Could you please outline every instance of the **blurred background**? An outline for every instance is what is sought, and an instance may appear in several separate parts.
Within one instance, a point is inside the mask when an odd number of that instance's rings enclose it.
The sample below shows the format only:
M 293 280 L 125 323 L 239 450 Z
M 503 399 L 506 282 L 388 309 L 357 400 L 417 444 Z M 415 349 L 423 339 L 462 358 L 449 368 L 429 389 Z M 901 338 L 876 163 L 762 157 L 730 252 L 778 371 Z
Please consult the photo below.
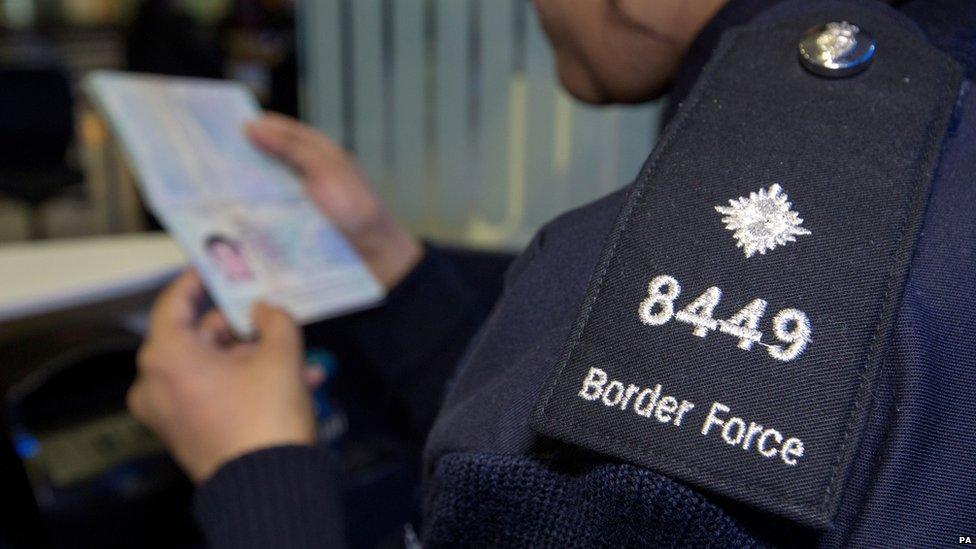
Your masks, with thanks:
M 424 237 L 463 250 L 517 252 L 548 219 L 629 183 L 650 151 L 658 130 L 658 105 L 597 109 L 578 104 L 561 91 L 554 77 L 551 54 L 529 1 L 521 0 L 0 0 L 0 397 L 0 487 L 15 511 L 0 515 L 0 547 L 199 546 L 200 538 L 189 517 L 191 487 L 162 451 L 159 442 L 130 419 L 123 406 L 148 305 L 161 284 L 186 262 L 182 253 L 158 228 L 140 202 L 133 177 L 109 128 L 78 91 L 79 79 L 93 69 L 118 69 L 171 75 L 234 79 L 248 84 L 265 107 L 303 118 L 356 152 L 374 185 L 403 223 Z M 310 355 L 332 374 L 316 397 L 323 438 L 336 448 L 349 472 L 346 493 L 350 543 L 357 547 L 396 546 L 403 538 L 403 524 L 417 520 L 417 447 L 402 442 L 396 430 L 384 427 L 397 410 L 356 393 L 370 375 L 355 352 L 340 341 L 310 336 Z
M 548 218 L 627 184 L 647 155 L 657 131 L 657 106 L 595 109 L 573 102 L 554 81 L 551 53 L 528 0 L 320 0 L 295 3 L 287 0 L 0 0 L 0 144 L 0 241 L 110 233 L 145 229 L 131 186 L 105 128 L 76 93 L 76 83 L 89 69 L 108 68 L 176 75 L 232 78 L 249 83 L 266 108 L 301 116 L 358 153 L 374 184 L 403 221 L 424 236 L 480 248 L 518 249 Z

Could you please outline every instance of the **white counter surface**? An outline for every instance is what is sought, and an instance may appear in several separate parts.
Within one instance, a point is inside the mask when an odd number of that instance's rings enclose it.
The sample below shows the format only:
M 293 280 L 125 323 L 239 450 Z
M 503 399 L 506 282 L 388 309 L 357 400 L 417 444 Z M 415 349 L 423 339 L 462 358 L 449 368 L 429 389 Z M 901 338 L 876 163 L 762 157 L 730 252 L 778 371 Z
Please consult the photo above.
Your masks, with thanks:
M 164 233 L 141 233 L 126 235 L 35 241 L 0 245 L 0 323 L 118 298 L 149 290 L 164 283 L 187 264 L 185 256 L 179 247 Z

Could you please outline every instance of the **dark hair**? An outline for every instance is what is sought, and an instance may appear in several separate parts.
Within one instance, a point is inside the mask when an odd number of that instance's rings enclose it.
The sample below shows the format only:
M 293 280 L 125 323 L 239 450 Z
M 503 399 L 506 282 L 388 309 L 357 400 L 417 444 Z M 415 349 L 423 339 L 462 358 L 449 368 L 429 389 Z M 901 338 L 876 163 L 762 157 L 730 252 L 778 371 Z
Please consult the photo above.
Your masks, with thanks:
M 208 251 L 212 250 L 213 247 L 219 244 L 225 245 L 231 248 L 237 253 L 241 253 L 241 247 L 238 241 L 220 234 L 212 234 L 205 239 L 204 248 Z

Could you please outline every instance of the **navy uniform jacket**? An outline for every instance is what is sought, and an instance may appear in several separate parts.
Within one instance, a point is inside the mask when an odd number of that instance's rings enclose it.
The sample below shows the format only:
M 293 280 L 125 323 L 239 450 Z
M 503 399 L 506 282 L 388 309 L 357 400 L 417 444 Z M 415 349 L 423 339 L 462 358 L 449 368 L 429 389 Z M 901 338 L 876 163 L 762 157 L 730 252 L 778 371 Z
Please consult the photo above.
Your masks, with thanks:
M 392 294 L 383 309 L 356 317 L 346 337 L 364 344 L 409 410 L 417 432 L 428 432 L 423 463 L 425 481 L 424 521 L 419 535 L 424 546 L 939 545 L 976 535 L 976 98 L 968 81 L 976 71 L 976 5 L 968 0 L 903 1 L 892 7 L 873 2 L 733 0 L 701 32 L 676 80 L 661 142 L 635 184 L 548 223 L 505 273 L 504 288 L 496 300 L 435 248 Z M 623 332 L 638 303 L 627 302 L 624 320 L 612 320 L 613 293 L 594 297 L 592 285 L 614 267 L 613 256 L 631 254 L 637 263 L 626 263 L 622 258 L 613 277 L 640 279 L 641 289 L 655 273 L 635 272 L 619 265 L 674 261 L 679 272 L 684 250 L 711 245 L 706 239 L 731 250 L 722 262 L 710 263 L 709 255 L 674 277 L 690 288 L 699 271 L 726 277 L 721 267 L 731 262 L 744 262 L 733 275 L 760 263 L 744 258 L 720 224 L 714 237 L 681 240 L 716 219 L 671 220 L 674 234 L 632 235 L 637 227 L 654 226 L 653 207 L 633 196 L 643 192 L 675 210 L 696 199 L 678 186 L 672 195 L 653 195 L 686 172 L 721 184 L 746 165 L 814 182 L 824 170 L 844 170 L 833 184 L 837 196 L 850 196 L 851 209 L 835 215 L 856 221 L 876 218 L 888 230 L 881 197 L 860 198 L 858 192 L 876 173 L 916 175 L 927 184 L 904 216 L 908 244 L 874 265 L 869 246 L 863 260 L 870 269 L 893 266 L 905 275 L 880 293 L 888 328 L 871 337 L 869 352 L 877 364 L 861 370 L 854 382 L 825 378 L 838 403 L 858 393 L 851 417 L 862 418 L 845 440 L 844 474 L 831 476 L 822 507 L 804 506 L 804 494 L 821 488 L 804 480 L 754 491 L 735 482 L 763 484 L 780 472 L 752 476 L 730 453 L 728 483 L 696 469 L 629 452 L 618 440 L 633 435 L 616 415 L 601 416 L 598 423 L 577 422 L 578 433 L 540 410 L 540 395 L 556 392 L 569 339 L 579 342 L 581 354 L 601 347 L 607 359 L 602 368 L 627 367 L 627 357 L 615 355 L 614 332 Z M 213 546 L 332 546 L 342 544 L 335 475 L 325 449 L 301 447 L 269 448 L 231 461 L 197 492 L 197 516 Z M 879 39 L 875 64 L 864 74 L 883 83 L 847 92 L 845 85 L 802 73 L 794 50 L 779 52 L 776 34 L 808 24 L 812 14 L 869 25 Z M 814 235 L 797 230 L 796 240 L 765 256 L 780 262 L 841 222 L 816 210 L 816 197 L 804 197 L 799 183 L 787 189 Z M 565 397 L 564 414 L 618 414 L 620 393 L 588 393 L 585 379 L 579 395 Z M 801 85 L 766 102 L 770 111 L 791 113 L 771 122 L 757 109 L 747 117 L 738 108 L 764 87 Z M 851 109 L 844 122 L 816 126 L 830 114 L 800 96 L 807 92 L 831 95 L 831 111 Z M 817 280 L 846 273 L 818 273 L 786 298 L 826 290 L 825 302 L 846 290 L 817 287 Z M 803 454 L 798 443 L 771 459 L 793 475 Z M 727 108 L 728 116 L 707 136 L 695 122 Z M 787 133 L 801 127 L 814 148 L 779 149 L 795 137 Z M 813 316 L 812 350 L 832 328 Z M 934 152 L 896 149 L 909 133 Z M 642 327 L 656 331 L 663 309 L 647 308 Z M 660 279 L 647 298 L 667 301 L 670 279 Z M 741 24 L 757 30 L 738 41 L 722 37 Z M 748 400 L 763 390 L 763 381 L 728 397 Z M 834 414 L 833 404 L 798 400 L 807 409 Z M 725 146 L 736 151 L 736 161 L 711 164 Z M 778 351 L 780 361 L 801 353 L 806 342 Z M 767 81 L 735 81 L 735 73 L 767 75 Z M 831 134 L 856 138 L 832 152 Z M 762 165 L 777 154 L 791 154 L 796 161 Z M 896 106 L 903 115 L 876 117 L 875 110 Z M 588 333 L 580 312 L 592 313 L 597 329 Z M 734 363 L 747 351 L 717 349 Z M 873 282 L 862 280 L 849 290 L 851 299 Z M 734 431 L 720 431 L 729 445 L 743 440 Z M 686 183 L 695 194 L 708 191 L 698 179 Z M 723 286 L 727 300 L 736 288 L 735 275 Z M 854 325 L 858 310 L 835 323 Z M 841 356 L 859 342 L 838 343 Z M 772 282 L 778 273 L 759 272 Z

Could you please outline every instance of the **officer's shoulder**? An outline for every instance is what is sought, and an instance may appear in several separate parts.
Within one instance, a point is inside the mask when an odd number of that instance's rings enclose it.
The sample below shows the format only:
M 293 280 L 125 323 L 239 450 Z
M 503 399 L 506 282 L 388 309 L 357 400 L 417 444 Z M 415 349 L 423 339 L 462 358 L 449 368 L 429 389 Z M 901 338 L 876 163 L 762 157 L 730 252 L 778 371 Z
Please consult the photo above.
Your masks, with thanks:
M 560 263 L 580 265 L 595 262 L 620 210 L 633 186 L 629 184 L 620 189 L 589 203 L 561 214 L 547 223 L 538 230 L 526 248 L 514 261 L 506 274 L 506 285 L 510 285 L 520 276 L 527 266 L 537 259 L 541 254 L 558 257 Z

